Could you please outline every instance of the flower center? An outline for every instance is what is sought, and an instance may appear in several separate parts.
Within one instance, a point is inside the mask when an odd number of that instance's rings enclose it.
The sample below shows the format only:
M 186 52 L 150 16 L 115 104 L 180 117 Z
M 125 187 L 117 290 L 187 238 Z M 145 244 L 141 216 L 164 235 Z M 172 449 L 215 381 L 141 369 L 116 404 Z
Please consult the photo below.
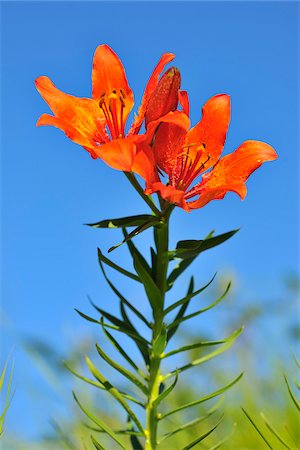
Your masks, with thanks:
M 114 89 L 108 96 L 105 91 L 101 95 L 99 103 L 99 107 L 103 112 L 106 122 L 108 128 L 112 139 L 123 138 L 125 131 L 125 124 L 123 112 L 124 112 L 126 95 L 122 89 L 118 90 Z
M 178 155 L 170 181 L 171 185 L 172 185 L 178 189 L 186 190 L 197 176 L 202 172 L 210 158 L 210 155 L 208 155 L 206 160 L 200 164 L 199 163 L 203 154 L 205 150 L 205 145 L 204 142 L 201 146 L 203 150 L 199 149 L 198 144 L 190 144 L 182 146 L 182 153 Z M 191 149 L 197 145 L 197 150 L 196 155 L 191 154 Z

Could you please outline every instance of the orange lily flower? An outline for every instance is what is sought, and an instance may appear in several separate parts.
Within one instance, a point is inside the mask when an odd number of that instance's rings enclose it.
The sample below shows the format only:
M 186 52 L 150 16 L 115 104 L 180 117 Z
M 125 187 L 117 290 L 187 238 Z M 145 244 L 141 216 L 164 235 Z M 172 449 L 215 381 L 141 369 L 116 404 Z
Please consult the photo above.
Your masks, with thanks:
M 37 89 L 52 111 L 54 115 L 44 114 L 39 118 L 37 125 L 52 125 L 61 129 L 70 139 L 84 147 L 94 158 L 100 158 L 113 168 L 124 171 L 134 171 L 146 179 L 150 178 L 153 171 L 153 154 L 147 145 L 143 145 L 143 136 L 137 136 L 145 117 L 146 111 L 150 114 L 155 105 L 148 107 L 150 99 L 158 84 L 159 76 L 166 64 L 173 60 L 174 55 L 170 53 L 163 54 L 148 82 L 144 93 L 141 105 L 129 132 L 126 138 L 125 133 L 125 127 L 128 116 L 134 105 L 133 93 L 128 84 L 124 68 L 119 58 L 108 45 L 99 45 L 95 52 L 93 61 L 92 78 L 92 98 L 79 98 L 65 93 L 56 88 L 50 79 L 45 76 L 40 76 L 35 82 Z M 176 109 L 177 103 L 160 108 L 162 114 L 167 114 L 171 108 Z
M 154 134 L 151 146 L 158 169 L 168 175 L 168 181 L 167 186 L 159 180 L 149 184 L 145 192 L 149 194 L 157 192 L 166 200 L 181 207 L 187 211 L 191 209 L 200 208 L 213 200 L 224 198 L 225 194 L 230 191 L 237 193 L 243 200 L 246 195 L 246 188 L 245 183 L 251 173 L 261 166 L 263 162 L 275 160 L 277 155 L 274 149 L 267 144 L 259 141 L 249 140 L 242 144 L 232 153 L 220 158 L 223 149 L 230 120 L 230 99 L 228 95 L 220 94 L 209 99 L 202 109 L 202 119 L 197 125 L 188 131 L 185 123 L 161 123 Z M 185 114 L 189 116 L 189 103 L 186 91 L 181 91 L 178 96 Z M 191 188 L 192 182 L 202 174 L 202 180 Z

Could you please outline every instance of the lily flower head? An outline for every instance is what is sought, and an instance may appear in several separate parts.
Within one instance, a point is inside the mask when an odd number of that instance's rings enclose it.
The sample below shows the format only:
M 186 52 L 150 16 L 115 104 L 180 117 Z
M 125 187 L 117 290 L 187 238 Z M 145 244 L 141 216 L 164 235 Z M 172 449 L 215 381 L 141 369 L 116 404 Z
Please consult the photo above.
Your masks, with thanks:
M 138 134 L 144 120 L 147 110 L 150 117 L 154 117 L 155 113 L 150 111 L 156 106 L 149 101 L 158 84 L 160 74 L 164 69 L 165 65 L 174 59 L 174 55 L 170 53 L 164 53 L 155 68 L 146 86 L 141 105 L 127 136 L 125 130 L 126 122 L 134 104 L 134 97 L 128 83 L 123 65 L 116 53 L 108 45 L 100 45 L 95 51 L 92 70 L 92 98 L 80 98 L 65 93 L 58 89 L 47 76 L 39 76 L 35 82 L 37 89 L 52 111 L 54 115 L 44 114 L 39 118 L 37 125 L 52 125 L 61 129 L 72 140 L 86 149 L 93 158 L 100 158 L 113 168 L 124 171 L 135 171 L 145 178 L 150 179 L 153 163 L 153 156 L 148 146 L 144 146 L 141 142 L 143 138 Z M 161 114 L 167 114 L 171 109 L 177 109 L 177 102 L 160 106 Z M 180 85 L 180 75 L 178 71 L 178 77 L 171 77 L 174 83 L 175 78 Z
M 221 157 L 230 120 L 230 97 L 225 94 L 216 95 L 207 101 L 202 110 L 202 119 L 193 128 L 189 129 L 187 120 L 181 120 L 185 116 L 189 116 L 189 101 L 186 91 L 179 91 L 179 100 L 183 110 L 177 122 L 161 123 L 155 131 L 151 130 L 151 146 L 159 174 L 169 176 L 166 185 L 160 179 L 148 184 L 145 193 L 150 194 L 156 192 L 169 203 L 178 205 L 187 211 L 202 207 L 213 200 L 224 198 L 227 192 L 232 191 L 239 195 L 241 199 L 245 198 L 247 190 L 245 183 L 249 176 L 266 161 L 276 160 L 277 155 L 274 149 L 269 145 L 263 142 L 252 140 L 245 141 L 232 153 Z M 202 175 L 201 181 L 194 183 Z

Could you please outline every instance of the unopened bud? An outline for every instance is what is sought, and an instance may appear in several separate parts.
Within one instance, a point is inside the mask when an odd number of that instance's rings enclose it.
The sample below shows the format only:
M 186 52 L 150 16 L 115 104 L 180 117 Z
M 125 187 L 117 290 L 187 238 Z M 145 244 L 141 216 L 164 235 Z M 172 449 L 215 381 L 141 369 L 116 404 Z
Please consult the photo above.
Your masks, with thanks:
M 145 116 L 145 127 L 149 123 L 160 118 L 168 113 L 177 109 L 178 103 L 178 91 L 180 88 L 181 80 L 181 76 L 179 71 L 176 67 L 172 67 L 165 72 L 160 79 L 156 88 L 152 94 L 149 100 L 146 111 Z

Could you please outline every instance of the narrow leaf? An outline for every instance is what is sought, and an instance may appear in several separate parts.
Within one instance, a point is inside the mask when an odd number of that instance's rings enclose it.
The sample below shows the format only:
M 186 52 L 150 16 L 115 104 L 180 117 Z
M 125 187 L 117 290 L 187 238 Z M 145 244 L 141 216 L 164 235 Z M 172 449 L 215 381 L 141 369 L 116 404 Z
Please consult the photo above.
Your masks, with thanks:
M 116 228 L 131 227 L 135 226 L 135 227 L 143 225 L 148 222 L 157 221 L 156 217 L 152 215 L 148 215 L 144 214 L 146 215 L 139 215 L 124 217 L 123 218 L 109 219 L 104 220 L 94 223 L 85 225 L 95 228 Z
M 176 316 L 173 323 L 177 322 L 176 323 L 172 328 L 168 327 L 167 336 L 167 342 L 169 342 L 172 337 L 176 332 L 180 324 L 181 319 L 184 315 L 187 308 L 190 302 L 190 299 L 183 303 Z M 194 289 L 194 280 L 193 275 L 190 280 L 190 282 L 187 293 L 187 297 L 193 293 Z
M 289 446 L 283 439 L 273 426 L 271 424 L 262 412 L 261 414 L 260 414 L 265 423 L 265 424 L 272 434 L 280 441 L 282 445 L 289 450 L 293 450 Z
M 71 367 L 65 362 L 64 363 L 65 367 L 75 376 L 88 384 L 89 384 L 103 390 L 107 390 L 106 389 L 100 382 L 92 380 L 79 374 Z M 124 398 L 135 403 L 144 408 L 145 407 L 144 403 L 125 393 L 121 391 L 120 392 Z
M 100 262 L 104 263 L 110 267 L 121 273 L 126 276 L 136 281 L 140 282 L 139 277 L 123 268 L 112 261 L 104 255 L 102 253 L 100 249 L 98 247 L 98 259 L 100 264 Z
M 177 369 L 164 376 L 164 380 L 165 380 L 172 376 L 176 373 L 180 373 L 191 368 L 201 364 L 219 355 L 229 349 L 234 343 L 236 339 L 241 333 L 243 331 L 243 327 L 241 327 L 241 328 L 234 332 L 231 336 L 225 343 L 225 344 L 220 347 L 216 350 L 212 352 L 208 353 L 208 354 L 189 363 Z
M 161 420 L 162 419 L 171 415 L 177 412 L 197 405 L 207 401 L 213 398 L 222 394 L 229 389 L 241 379 L 243 375 L 243 373 L 240 374 L 240 375 L 227 385 L 220 389 L 197 400 L 191 402 L 180 406 L 168 412 L 161 416 Z
M 125 450 L 127 450 L 127 449 L 124 445 L 119 439 L 117 435 L 102 421 L 97 417 L 96 417 L 90 413 L 87 409 L 82 406 L 74 392 L 73 391 L 73 395 L 76 402 L 80 408 L 85 414 L 88 417 L 98 426 L 104 430 L 119 446 Z
M 156 220 L 151 222 L 146 223 L 141 225 L 136 228 L 130 233 L 127 236 L 123 241 L 116 245 L 112 247 L 108 250 L 109 254 L 111 252 L 126 242 L 132 239 L 136 236 L 144 231 L 149 228 L 159 223 L 160 221 L 157 217 Z
M 143 315 L 127 300 L 126 299 L 114 285 L 107 276 L 102 263 L 100 262 L 99 262 L 101 270 L 105 279 L 109 285 L 110 287 L 120 300 L 122 303 L 126 304 L 137 317 L 141 320 L 149 327 L 151 327 L 149 323 Z
M 212 283 L 215 278 L 216 274 L 214 274 L 214 275 L 211 279 L 206 285 L 199 289 L 194 292 L 192 292 L 180 300 L 174 303 L 164 310 L 164 315 L 166 315 L 172 311 L 179 306 L 180 306 L 183 304 L 184 304 L 202 292 Z
M 197 256 L 204 251 L 208 250 L 224 242 L 234 235 L 238 231 L 238 229 L 213 237 L 206 238 L 203 240 L 190 240 L 180 241 L 177 243 L 176 250 L 171 253 L 173 257 L 178 257 L 184 259 L 189 259 Z
M 148 263 L 144 257 L 131 240 L 126 241 L 128 248 L 133 260 L 134 260 L 135 257 L 138 258 L 141 264 L 150 275 L 151 275 L 151 269 Z M 125 240 L 126 239 L 128 235 L 127 230 L 124 228 L 122 229 Z
M 146 386 L 133 374 L 110 358 L 101 348 L 97 343 L 96 346 L 97 351 L 102 358 L 112 367 L 134 384 L 135 384 L 146 396 L 148 391 Z
M 90 371 L 97 380 L 101 382 L 106 389 L 123 407 L 132 420 L 143 435 L 144 435 L 144 429 L 137 417 L 123 397 L 121 393 L 110 383 L 94 365 L 88 357 L 86 357 L 86 361 Z
M 162 302 L 162 298 L 160 289 L 158 287 L 148 272 L 141 263 L 139 259 L 135 255 L 134 260 L 134 265 L 137 272 L 144 286 L 146 293 L 151 305 L 153 311 L 161 309 Z
M 97 450 L 105 450 L 105 449 L 93 436 L 92 434 L 90 437 L 93 444 L 96 449 Z
M 288 380 L 286 376 L 284 374 L 284 377 L 289 393 L 292 400 L 298 411 L 300 411 L 300 404 L 296 397 L 295 396 L 292 390 L 291 391 L 291 387 Z
M 167 388 L 155 399 L 153 403 L 153 407 L 154 407 L 158 406 L 161 401 L 163 400 L 172 392 L 176 385 L 178 380 L 178 375 L 176 372 L 174 382 Z
M 178 319 L 176 318 L 174 322 L 171 323 L 168 327 L 168 329 L 173 329 L 171 328 L 175 327 L 184 321 L 188 320 L 201 314 L 213 308 L 214 307 L 224 299 L 230 289 L 231 285 L 230 281 L 225 291 L 224 292 L 216 301 L 204 308 L 199 310 L 196 312 Z
M 243 412 L 246 416 L 252 425 L 264 441 L 268 447 L 272 450 L 273 450 L 273 448 L 269 443 L 259 428 L 255 423 L 248 413 L 246 412 L 244 408 L 241 408 Z
M 130 440 L 133 450 L 143 450 L 143 448 L 140 442 L 136 436 L 135 435 L 131 435 L 130 438 Z
M 122 347 L 118 342 L 112 335 L 112 334 L 107 331 L 103 325 L 103 331 L 105 335 L 107 338 L 111 343 L 118 351 L 129 364 L 137 371 L 139 371 L 139 369 L 137 365 L 135 363 L 129 356 L 128 354 Z
M 228 337 L 218 341 L 203 341 L 196 343 L 184 346 L 177 349 L 175 349 L 165 354 L 164 353 L 164 358 L 166 358 L 181 352 L 192 350 L 198 348 L 219 345 L 225 343 L 230 340 L 235 336 L 236 336 L 236 333 L 240 334 L 240 333 L 243 329 L 243 327 L 242 327 L 236 331 Z
M 159 444 L 165 440 L 180 432 L 192 427 L 193 426 L 198 424 L 205 420 L 215 413 L 219 406 L 219 402 L 211 408 L 206 415 L 199 417 L 180 426 L 171 432 L 168 433 L 164 435 L 163 436 L 159 442 Z
M 166 325 L 164 322 L 161 327 L 161 329 L 159 333 L 153 341 L 152 349 L 153 355 L 160 358 L 166 346 L 167 333 L 166 329 Z
M 176 280 L 190 265 L 198 255 L 196 253 L 196 255 L 190 258 L 185 259 L 181 260 L 173 270 L 169 276 L 167 281 L 168 291 L 172 287 Z M 213 229 L 205 238 L 206 239 L 210 239 L 213 235 L 214 231 Z
M 189 450 L 194 447 L 200 442 L 202 441 L 214 431 L 219 425 L 223 417 L 220 418 L 220 419 L 214 427 L 207 432 L 202 435 L 195 440 L 191 442 L 191 443 L 186 446 L 185 446 L 183 450 Z

